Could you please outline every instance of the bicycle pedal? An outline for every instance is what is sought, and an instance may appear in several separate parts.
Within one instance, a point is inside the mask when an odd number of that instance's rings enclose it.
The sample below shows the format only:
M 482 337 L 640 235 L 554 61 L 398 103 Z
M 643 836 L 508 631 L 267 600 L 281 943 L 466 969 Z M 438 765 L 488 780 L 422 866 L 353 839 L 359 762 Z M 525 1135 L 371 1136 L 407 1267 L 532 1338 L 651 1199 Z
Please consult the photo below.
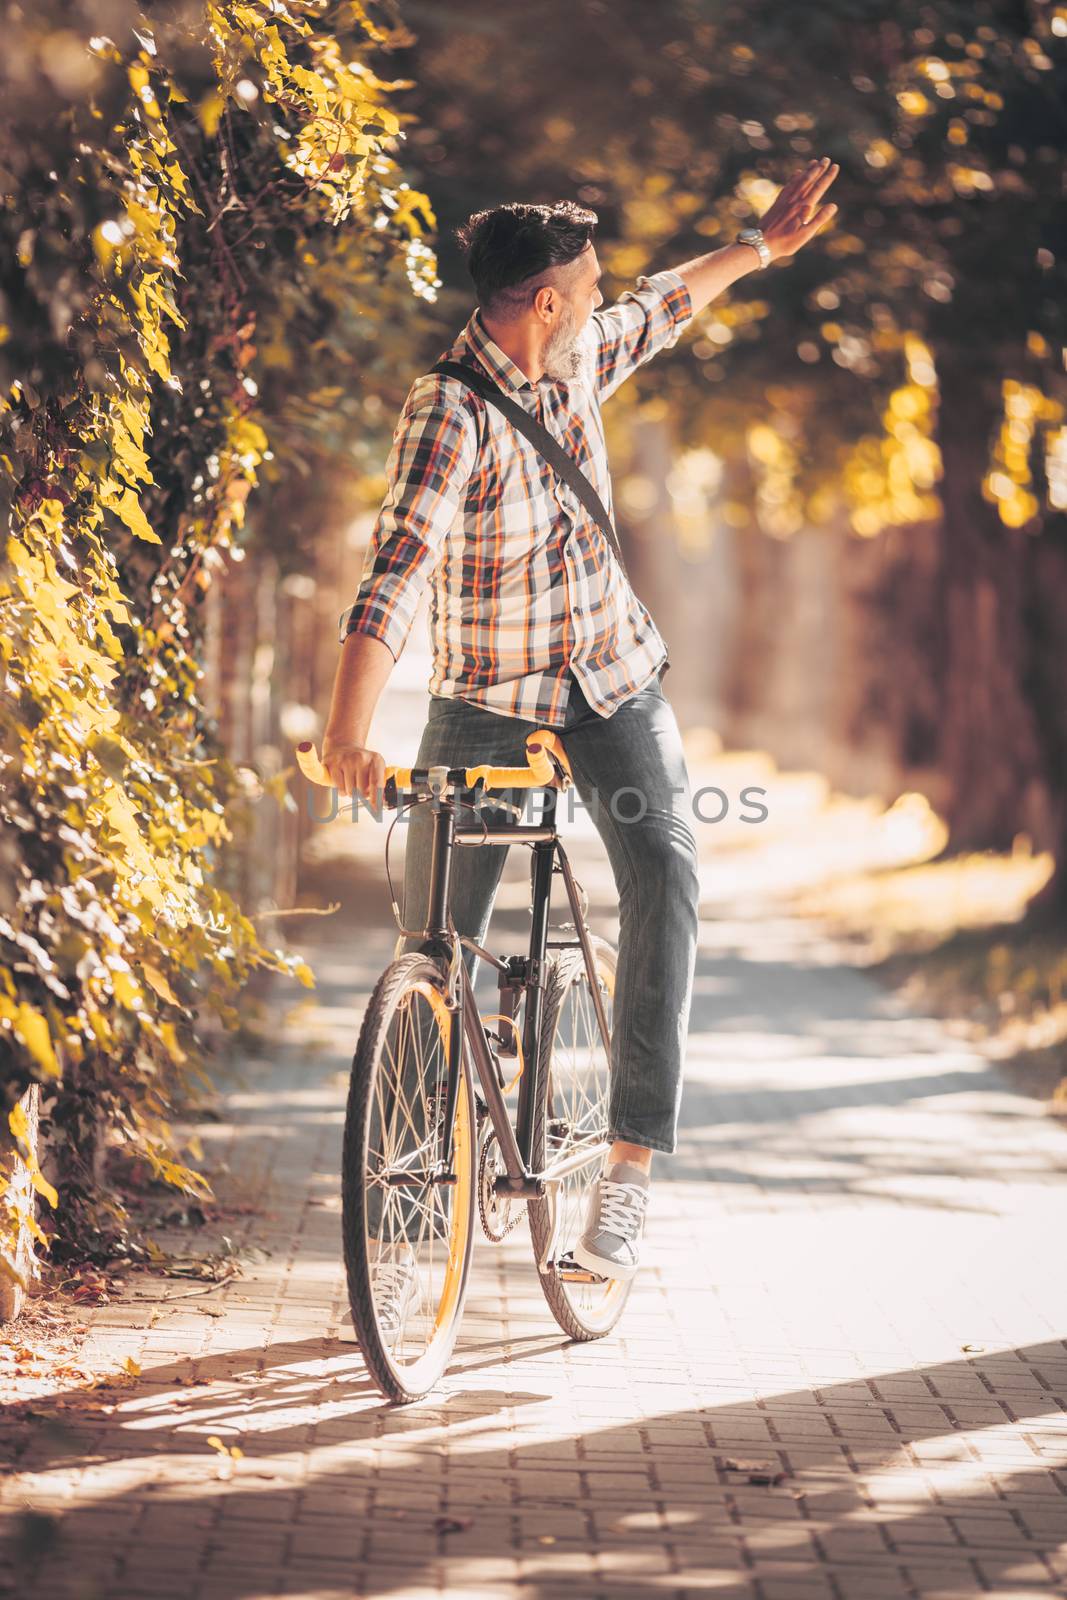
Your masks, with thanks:
M 555 1262 L 555 1269 L 558 1277 L 564 1282 L 585 1283 L 604 1283 L 608 1281 L 605 1277 L 598 1275 L 576 1262 L 569 1252 Z

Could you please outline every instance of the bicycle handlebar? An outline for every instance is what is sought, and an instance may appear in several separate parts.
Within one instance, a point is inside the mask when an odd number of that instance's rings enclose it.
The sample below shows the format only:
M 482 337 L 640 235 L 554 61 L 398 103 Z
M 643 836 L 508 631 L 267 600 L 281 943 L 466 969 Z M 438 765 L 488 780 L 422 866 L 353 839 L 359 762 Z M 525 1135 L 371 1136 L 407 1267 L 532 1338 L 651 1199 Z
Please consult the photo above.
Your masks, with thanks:
M 526 738 L 527 765 L 522 767 L 496 767 L 486 764 L 465 769 L 466 786 L 473 789 L 481 781 L 486 788 L 530 788 L 552 786 L 556 781 L 559 770 L 567 771 L 566 759 L 558 755 L 559 766 L 550 752 L 556 742 L 556 736 L 548 730 L 543 732 L 533 731 Z M 297 765 L 310 782 L 333 788 L 334 784 L 312 741 L 304 741 L 296 747 Z M 393 778 L 398 790 L 411 787 L 413 768 L 386 765 L 385 779 Z

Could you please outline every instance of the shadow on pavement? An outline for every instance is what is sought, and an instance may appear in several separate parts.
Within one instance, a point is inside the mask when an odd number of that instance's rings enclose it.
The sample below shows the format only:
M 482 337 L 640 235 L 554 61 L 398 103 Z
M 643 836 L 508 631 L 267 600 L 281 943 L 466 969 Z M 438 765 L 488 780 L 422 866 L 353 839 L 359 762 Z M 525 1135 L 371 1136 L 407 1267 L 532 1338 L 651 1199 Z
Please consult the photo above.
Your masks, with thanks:
M 1062 1365 L 1066 1349 L 1059 1341 L 840 1384 L 649 1415 L 627 1426 L 583 1427 L 575 1437 L 525 1436 L 524 1416 L 549 1397 L 536 1388 L 484 1390 L 466 1381 L 488 1365 L 523 1378 L 523 1363 L 562 1345 L 550 1338 L 466 1347 L 449 1378 L 449 1392 L 401 1410 L 378 1401 L 355 1353 L 326 1340 L 306 1340 L 151 1367 L 125 1396 L 78 1391 L 0 1421 L 5 1457 L 24 1476 L 23 1509 L 9 1521 L 7 1592 L 97 1600 L 123 1595 L 228 1595 L 237 1600 L 278 1593 L 412 1595 L 444 1576 L 455 1593 L 488 1577 L 507 1588 L 510 1565 L 522 1560 L 523 1593 L 536 1596 L 713 1593 L 760 1594 L 751 1584 L 785 1574 L 798 1584 L 835 1574 L 852 1594 L 950 1590 L 1053 1586 L 1061 1576 L 1066 1481 L 1043 1465 L 1036 1446 L 1027 1464 L 1006 1450 L 983 1463 L 973 1442 L 1001 1422 L 1062 1424 L 1062 1401 L 1039 1385 L 1043 1359 Z M 49 1494 L 49 1473 L 77 1474 L 106 1460 L 114 1487 L 68 1512 Z M 872 1511 L 870 1480 L 892 1464 L 913 1473 L 893 1510 Z M 959 1467 L 956 1489 L 939 1494 L 917 1480 L 923 1463 Z M 990 1421 L 977 1424 L 969 1394 L 975 1384 L 989 1393 Z M 1012 1404 L 991 1392 L 1008 1374 L 1022 1383 Z M 240 1441 L 243 1458 L 231 1463 L 207 1440 Z M 502 1446 L 498 1423 L 509 1412 L 508 1439 Z M 749 1482 L 752 1469 L 773 1481 Z

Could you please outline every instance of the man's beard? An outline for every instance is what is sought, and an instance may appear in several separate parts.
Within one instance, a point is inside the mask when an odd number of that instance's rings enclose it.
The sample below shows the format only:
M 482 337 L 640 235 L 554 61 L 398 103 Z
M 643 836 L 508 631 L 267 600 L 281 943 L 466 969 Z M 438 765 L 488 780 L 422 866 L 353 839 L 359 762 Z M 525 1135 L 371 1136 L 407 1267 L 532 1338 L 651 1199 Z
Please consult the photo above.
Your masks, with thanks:
M 545 375 L 556 381 L 567 381 L 577 378 L 583 369 L 584 359 L 580 340 L 576 330 L 577 319 L 571 307 L 565 304 L 560 318 L 541 355 L 541 364 Z

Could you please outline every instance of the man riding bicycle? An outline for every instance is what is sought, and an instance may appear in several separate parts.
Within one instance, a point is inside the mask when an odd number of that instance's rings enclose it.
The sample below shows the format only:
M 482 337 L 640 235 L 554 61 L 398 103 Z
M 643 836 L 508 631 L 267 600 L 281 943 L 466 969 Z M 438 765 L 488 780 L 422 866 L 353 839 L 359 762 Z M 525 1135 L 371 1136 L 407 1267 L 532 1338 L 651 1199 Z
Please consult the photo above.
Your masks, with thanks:
M 613 1141 L 572 1256 L 581 1266 L 606 1278 L 628 1279 L 636 1272 L 654 1152 L 674 1153 L 697 941 L 699 887 L 687 771 L 677 722 L 661 686 L 668 651 L 648 612 L 635 595 L 597 517 L 506 414 L 477 391 L 487 378 L 545 428 L 582 469 L 610 514 L 611 490 L 600 406 L 641 364 L 675 343 L 695 314 L 744 274 L 793 253 L 828 221 L 835 208 L 816 205 L 838 169 L 814 161 L 784 188 L 759 229 L 677 268 L 647 276 L 604 311 L 592 212 L 565 201 L 552 206 L 508 204 L 474 214 L 459 233 L 479 303 L 446 358 L 471 370 L 477 384 L 437 371 L 419 377 L 409 390 L 387 464 L 387 492 L 375 525 L 357 598 L 341 620 L 342 649 L 321 756 L 337 789 L 378 801 L 384 782 L 384 759 L 365 745 L 374 709 L 408 635 L 422 590 L 430 581 L 433 658 L 429 710 L 416 765 L 522 764 L 530 731 L 548 726 L 562 735 L 580 797 L 591 809 L 614 874 L 621 907 L 608 1136 Z M 494 846 L 464 853 L 453 869 L 451 908 L 456 931 L 482 943 L 507 850 Z M 404 926 L 421 927 L 429 873 L 432 818 L 421 807 L 411 821 L 405 863 Z

